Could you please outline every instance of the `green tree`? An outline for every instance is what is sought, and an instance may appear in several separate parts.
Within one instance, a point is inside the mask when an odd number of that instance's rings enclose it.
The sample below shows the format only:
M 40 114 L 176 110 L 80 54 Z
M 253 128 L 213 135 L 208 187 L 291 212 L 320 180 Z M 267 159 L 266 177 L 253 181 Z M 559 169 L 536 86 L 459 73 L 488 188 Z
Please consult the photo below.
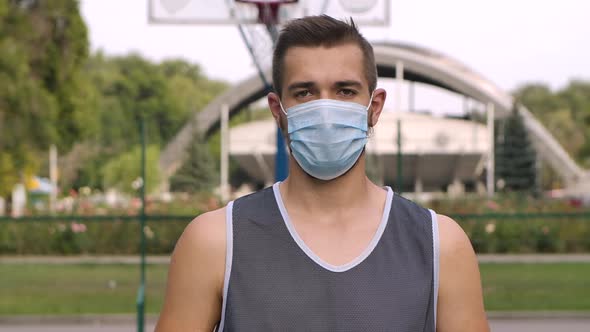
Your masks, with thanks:
M 161 63 L 154 63 L 134 54 L 117 57 L 106 57 L 101 52 L 90 56 L 87 28 L 80 14 L 78 0 L 0 0 L 0 113 L 0 149 L 2 153 L 0 169 L 0 195 L 5 195 L 17 180 L 42 171 L 39 166 L 46 163 L 48 147 L 57 143 L 61 159 L 66 165 L 62 168 L 62 187 L 89 185 L 99 187 L 110 180 L 103 178 L 102 166 L 111 161 L 121 160 L 129 152 L 129 147 L 139 144 L 138 120 L 145 117 L 150 143 L 165 145 L 184 124 L 194 112 L 198 112 L 225 88 L 225 83 L 208 79 L 198 66 L 182 60 L 168 60 Z
M 530 84 L 522 86 L 514 92 L 515 97 L 533 113 L 574 159 L 586 167 L 590 167 L 590 81 L 572 80 L 563 88 L 554 92 L 547 86 L 543 84 Z
M 78 0 L 59 0 L 51 1 L 29 0 L 13 0 L 8 2 L 9 16 L 4 22 L 8 38 L 12 38 L 17 41 L 23 52 L 22 57 L 29 67 L 28 80 L 35 81 L 55 99 L 56 105 L 54 120 L 50 124 L 54 127 L 58 134 L 51 142 L 56 143 L 66 149 L 83 135 L 84 115 L 89 111 L 86 106 L 83 90 L 84 84 L 84 76 L 80 74 L 88 57 L 89 45 L 86 26 L 80 14 Z
M 497 181 L 503 181 L 504 185 L 500 190 L 513 191 L 517 191 L 521 192 L 526 191 L 533 192 L 536 188 L 537 179 L 536 168 L 536 154 L 532 146 L 520 115 L 515 104 L 510 116 L 502 122 L 496 136 L 495 167 Z
M 186 152 L 185 161 L 181 167 L 170 179 L 170 190 L 176 192 L 185 192 L 192 193 L 208 191 L 212 189 L 217 182 L 218 177 L 216 164 L 212 156 L 208 145 L 200 135 L 195 135 L 192 144 L 187 148 Z
M 136 54 L 119 57 L 105 57 L 101 52 L 91 57 L 87 72 L 99 94 L 98 119 L 100 129 L 95 137 L 101 145 L 110 147 L 117 152 L 131 144 L 139 143 L 139 133 L 136 128 L 140 118 L 144 116 L 151 143 L 166 144 L 188 120 L 193 113 L 200 110 L 225 87 L 225 84 L 209 80 L 201 74 L 199 67 L 181 60 L 169 60 L 159 64 L 151 62 Z
M 547 85 L 538 83 L 534 83 L 521 86 L 514 91 L 513 95 L 524 105 L 538 118 L 543 121 L 553 112 L 563 106 L 560 100 L 558 99 Z
M 575 136 L 570 136 L 569 142 L 575 144 L 574 157 L 586 167 L 590 169 L 590 82 L 577 80 L 572 80 L 565 88 L 557 92 L 557 97 L 566 105 L 569 112 L 575 128 L 569 132 Z
M 38 172 L 50 144 L 56 144 L 63 150 L 82 137 L 87 120 L 85 115 L 92 111 L 86 105 L 87 98 L 83 90 L 89 86 L 80 72 L 87 58 L 88 44 L 86 27 L 81 18 L 77 0 L 36 1 L 32 0 L 0 0 L 0 87 L 0 148 L 3 163 L 0 181 L 3 188 L 0 195 L 5 195 L 17 181 L 21 181 Z
M 134 193 L 137 188 L 134 188 L 134 182 L 141 177 L 141 148 L 136 145 L 133 149 L 116 157 L 111 159 L 102 169 L 102 173 L 104 184 L 104 188 L 115 188 L 123 192 Z M 161 177 L 159 171 L 158 163 L 159 157 L 159 147 L 156 145 L 149 145 L 146 150 L 146 177 L 145 181 L 147 191 L 150 192 L 156 190 Z
M 166 144 L 189 119 L 193 113 L 200 110 L 225 88 L 225 84 L 207 79 L 201 72 L 200 67 L 182 60 L 168 60 L 159 64 L 151 62 L 138 55 L 130 55 L 119 57 L 108 57 L 99 52 L 90 58 L 85 71 L 95 92 L 92 96 L 97 109 L 94 115 L 89 117 L 95 124 L 90 131 L 86 142 L 81 142 L 68 153 L 68 166 L 70 174 L 68 184 L 76 186 L 85 185 L 100 187 L 105 183 L 102 178 L 102 172 L 96 172 L 96 164 L 101 165 L 127 151 L 130 145 L 139 144 L 139 136 L 138 123 L 140 118 L 144 116 L 150 143 L 162 145 Z M 83 146 L 95 147 L 92 154 L 80 153 Z
M 14 184 L 18 182 L 17 172 L 14 166 L 13 161 L 10 155 L 1 151 L 0 152 L 0 197 L 4 197 L 8 196 L 11 192 Z

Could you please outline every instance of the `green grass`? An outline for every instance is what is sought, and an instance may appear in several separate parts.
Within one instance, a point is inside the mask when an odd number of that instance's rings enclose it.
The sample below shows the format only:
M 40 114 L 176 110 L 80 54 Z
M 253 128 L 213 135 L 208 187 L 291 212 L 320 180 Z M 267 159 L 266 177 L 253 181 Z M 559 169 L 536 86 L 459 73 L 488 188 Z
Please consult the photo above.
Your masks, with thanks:
M 585 264 L 575 263 L 541 264 L 491 264 L 480 264 L 486 309 L 497 311 L 503 310 L 512 311 L 530 310 L 583 311 L 590 311 L 590 263 Z
M 31 314 L 133 313 L 136 309 L 135 302 L 138 288 L 139 270 L 135 265 L 95 265 L 89 264 L 65 265 L 3 264 L 0 267 L 0 315 Z M 484 297 L 487 310 L 571 310 L 590 311 L 590 264 L 490 264 L 481 264 L 482 279 L 484 287 Z M 147 289 L 146 312 L 155 313 L 160 311 L 164 294 L 167 270 L 167 265 L 147 265 Z
M 139 281 L 139 267 L 132 265 L 45 265 L 23 264 L 1 264 L 0 269 L 0 315 L 29 314 L 70 314 L 93 313 L 133 313 L 136 309 L 136 300 Z M 152 313 L 160 312 L 164 293 L 167 270 L 168 265 L 148 265 L 146 271 L 147 286 L 146 293 L 146 311 Z

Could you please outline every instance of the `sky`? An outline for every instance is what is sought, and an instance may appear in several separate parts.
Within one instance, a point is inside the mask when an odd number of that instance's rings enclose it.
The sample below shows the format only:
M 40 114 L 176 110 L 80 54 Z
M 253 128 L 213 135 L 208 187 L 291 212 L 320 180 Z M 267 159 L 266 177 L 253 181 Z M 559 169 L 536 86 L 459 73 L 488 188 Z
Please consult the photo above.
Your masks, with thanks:
M 590 79 L 590 1 L 576 0 L 393 0 L 390 26 L 379 28 L 361 27 L 361 32 L 371 41 L 400 41 L 429 48 L 455 58 L 508 92 L 524 84 L 534 82 L 545 83 L 553 89 L 563 88 L 570 79 Z M 89 29 L 90 44 L 93 51 L 101 50 L 108 55 L 122 55 L 134 52 L 155 61 L 171 58 L 182 58 L 199 65 L 208 77 L 236 83 L 257 73 L 236 26 L 188 25 L 157 25 L 149 23 L 147 17 L 147 0 L 81 0 L 81 11 Z M 448 112 L 462 107 L 462 98 L 450 95 L 437 89 L 416 86 L 416 107 Z M 392 83 L 383 80 L 382 85 L 393 96 Z

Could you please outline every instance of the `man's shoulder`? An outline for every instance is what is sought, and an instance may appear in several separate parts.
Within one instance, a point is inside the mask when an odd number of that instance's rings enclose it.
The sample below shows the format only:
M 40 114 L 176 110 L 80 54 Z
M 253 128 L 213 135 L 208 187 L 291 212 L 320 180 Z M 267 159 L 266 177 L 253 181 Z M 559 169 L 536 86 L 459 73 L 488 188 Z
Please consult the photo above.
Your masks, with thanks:
M 221 231 L 225 232 L 225 223 L 227 211 L 227 206 L 214 210 L 206 212 L 198 216 L 191 221 L 186 227 L 185 232 L 189 234 L 189 236 L 199 236 L 204 233 L 211 235 L 211 233 L 218 233 Z
M 277 211 L 277 202 L 274 191 L 272 186 L 271 186 L 240 197 L 235 200 L 232 205 L 232 218 L 237 218 L 236 220 L 250 219 L 255 220 L 264 219 L 264 216 L 268 216 L 269 214 Z
M 409 198 L 403 196 L 399 194 L 394 194 L 394 198 L 392 202 L 392 206 L 391 211 L 398 216 L 405 216 L 402 219 L 408 220 L 411 224 L 416 224 L 415 220 L 427 221 L 423 223 L 417 223 L 423 225 L 425 230 L 431 230 L 432 226 L 432 216 L 431 211 L 427 208 Z
M 270 194 L 274 203 L 274 196 L 272 187 L 268 187 L 243 196 L 221 208 L 204 213 L 193 219 L 185 229 L 181 238 L 186 238 L 192 243 L 200 242 L 202 245 L 213 246 L 217 247 L 217 242 L 225 242 L 227 214 L 232 212 L 233 207 L 237 206 L 242 207 L 253 204 L 264 205 L 268 200 Z
M 233 202 L 236 203 L 241 204 L 246 203 L 259 202 L 265 199 L 272 198 L 273 202 L 274 200 L 274 191 L 273 186 L 269 186 L 264 188 L 245 195 L 238 198 Z
M 440 263 L 439 271 L 440 279 L 438 307 L 437 329 L 448 331 L 489 331 L 483 304 L 481 284 L 477 259 L 468 237 L 460 226 L 452 219 L 443 215 L 437 215 L 440 243 Z
M 226 221 L 227 206 L 219 209 L 207 212 L 200 215 L 190 222 L 185 229 L 178 242 L 189 248 L 189 251 L 193 251 L 197 254 L 200 252 L 216 252 L 220 253 L 225 252 L 226 230 Z
M 396 192 L 394 190 L 394 195 L 393 195 L 395 203 L 400 204 L 410 209 L 424 210 L 427 211 L 428 209 L 426 208 L 420 203 L 412 198 Z
M 451 256 L 458 253 L 464 253 L 468 255 L 473 250 L 469 239 L 459 224 L 451 218 L 445 215 L 437 214 L 433 211 L 410 199 L 396 194 L 398 199 L 394 202 L 398 204 L 391 208 L 397 210 L 397 213 L 401 213 L 408 216 L 408 220 L 413 224 L 417 224 L 413 221 L 415 217 L 429 222 L 422 224 L 425 231 L 428 232 L 432 231 L 432 227 L 431 223 L 436 223 L 438 231 L 440 247 L 440 254 Z M 433 215 L 437 218 L 432 219 Z
M 469 238 L 458 223 L 447 215 L 437 215 L 437 220 L 440 242 L 440 250 L 441 256 L 445 256 L 452 257 L 458 255 L 473 255 L 473 250 Z
M 161 331 L 200 330 L 205 331 L 204 327 L 210 331 L 219 319 L 221 307 L 221 302 L 226 264 L 225 259 L 226 246 L 225 217 L 226 208 L 222 208 L 202 214 L 189 223 L 177 242 L 170 262 L 165 302 L 159 320 L 157 330 Z

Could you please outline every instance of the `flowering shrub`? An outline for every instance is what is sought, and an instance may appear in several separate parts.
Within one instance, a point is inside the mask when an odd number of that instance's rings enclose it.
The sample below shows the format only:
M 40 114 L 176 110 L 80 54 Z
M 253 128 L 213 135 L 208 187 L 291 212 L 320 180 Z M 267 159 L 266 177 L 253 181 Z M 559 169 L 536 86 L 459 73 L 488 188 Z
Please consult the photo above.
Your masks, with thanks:
M 492 200 L 484 197 L 465 197 L 461 199 L 432 201 L 428 206 L 441 214 L 449 215 L 457 221 L 468 235 L 476 252 L 481 253 L 540 253 L 590 252 L 590 209 L 566 200 L 537 199 L 513 193 L 511 194 L 497 194 Z
M 135 254 L 139 253 L 140 233 L 140 224 L 136 220 L 110 220 L 75 222 L 36 222 L 20 221 L 3 223 L 0 229 L 0 254 L 34 255 L 123 254 Z M 167 254 L 171 253 L 177 240 L 190 220 L 183 221 L 166 221 L 148 222 L 143 230 L 146 236 L 147 252 L 151 254 Z
M 63 211 L 64 219 L 49 222 L 43 221 L 38 222 L 22 220 L 0 222 L 0 254 L 36 255 L 111 254 L 135 254 L 139 253 L 140 231 L 145 232 L 148 254 L 170 254 L 186 225 L 201 212 L 218 208 L 221 204 L 212 195 L 178 195 L 172 199 L 160 200 L 150 199 L 145 210 L 152 218 L 142 230 L 136 217 L 116 217 L 121 216 L 136 216 L 140 210 L 140 202 L 132 197 L 127 204 L 110 208 L 89 199 L 78 198 L 64 201 L 72 205 Z M 590 252 L 590 209 L 567 201 L 549 200 L 540 200 L 512 195 L 498 195 L 492 200 L 480 197 L 465 197 L 461 199 L 433 201 L 425 205 L 439 213 L 451 216 L 461 225 L 478 253 L 561 253 Z M 166 215 L 182 215 L 186 217 L 166 219 Z M 74 214 L 81 217 L 65 218 Z M 570 213 L 585 213 L 576 216 Z M 535 214 L 533 218 L 526 214 Z

